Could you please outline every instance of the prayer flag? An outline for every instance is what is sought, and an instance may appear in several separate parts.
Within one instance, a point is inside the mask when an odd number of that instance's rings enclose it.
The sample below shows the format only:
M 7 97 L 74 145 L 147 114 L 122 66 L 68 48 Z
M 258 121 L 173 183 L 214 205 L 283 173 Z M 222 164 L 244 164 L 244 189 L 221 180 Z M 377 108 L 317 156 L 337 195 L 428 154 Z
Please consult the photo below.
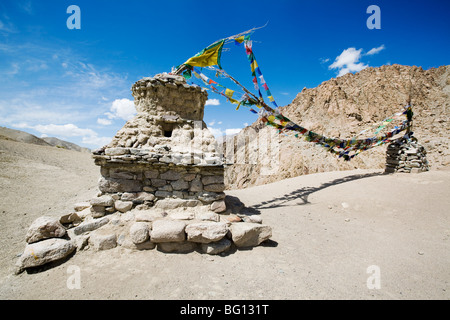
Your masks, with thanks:
M 225 91 L 225 95 L 230 98 L 232 98 L 232 97 L 234 93 L 234 91 L 227 88 Z
M 220 40 L 211 45 L 203 50 L 193 57 L 189 59 L 184 63 L 185 65 L 203 67 L 217 65 L 221 70 L 220 59 L 222 50 L 225 40 Z

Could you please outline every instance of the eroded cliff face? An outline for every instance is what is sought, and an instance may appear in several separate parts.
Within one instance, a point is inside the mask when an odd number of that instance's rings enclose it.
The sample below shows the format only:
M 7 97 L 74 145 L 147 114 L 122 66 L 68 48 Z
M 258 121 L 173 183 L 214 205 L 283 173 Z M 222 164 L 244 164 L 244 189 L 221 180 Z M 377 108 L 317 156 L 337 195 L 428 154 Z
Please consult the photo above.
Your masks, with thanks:
M 445 168 L 450 165 L 450 154 L 448 144 L 450 129 L 448 124 L 450 100 L 450 66 L 443 66 L 427 70 L 414 66 L 390 65 L 377 68 L 367 68 L 356 74 L 349 74 L 323 82 L 318 87 L 309 89 L 304 88 L 289 105 L 281 108 L 283 114 L 298 124 L 315 132 L 338 138 L 349 138 L 401 110 L 411 100 L 414 113 L 413 131 L 415 136 L 428 152 L 427 157 L 432 170 Z M 290 136 L 280 134 L 277 138 L 279 142 L 278 152 L 271 152 L 259 158 L 260 160 L 269 158 L 276 166 L 278 170 L 270 170 L 269 174 L 263 174 L 262 169 L 265 165 L 260 161 L 252 161 L 245 163 L 238 161 L 226 169 L 226 183 L 229 189 L 243 188 L 272 182 L 300 175 L 320 172 L 340 170 L 377 168 L 381 169 L 385 167 L 386 146 L 382 146 L 363 152 L 350 161 L 344 161 L 312 143 Z M 236 139 L 243 141 L 245 136 L 254 131 L 259 133 L 275 129 L 264 125 L 258 120 L 238 135 Z M 256 148 L 246 148 L 245 153 L 251 158 L 255 158 Z M 237 148 L 236 153 L 243 150 L 242 143 Z

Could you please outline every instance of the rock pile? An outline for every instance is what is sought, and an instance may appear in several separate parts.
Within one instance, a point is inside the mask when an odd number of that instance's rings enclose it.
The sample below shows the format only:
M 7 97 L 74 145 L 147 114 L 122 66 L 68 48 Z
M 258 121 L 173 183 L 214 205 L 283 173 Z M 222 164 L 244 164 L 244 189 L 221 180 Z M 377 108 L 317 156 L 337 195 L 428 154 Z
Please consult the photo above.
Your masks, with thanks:
M 36 267 L 66 258 L 78 250 L 108 250 L 120 246 L 130 250 L 149 250 L 154 249 L 166 253 L 185 253 L 195 251 L 212 255 L 222 254 L 233 248 L 245 248 L 257 246 L 272 237 L 271 227 L 263 224 L 261 218 L 245 206 L 236 198 L 228 196 L 222 200 L 223 214 L 218 214 L 197 200 L 177 199 L 169 199 L 159 200 L 155 206 L 149 209 L 135 208 L 124 213 L 119 210 L 110 213 L 119 200 L 104 195 L 87 202 L 75 204 L 74 211 L 59 218 L 41 217 L 32 222 L 26 235 L 26 246 L 16 265 L 18 274 L 28 268 Z M 96 207 L 105 207 L 104 213 Z
M 386 163 L 385 172 L 388 173 L 400 172 L 417 173 L 429 170 L 429 166 L 427 161 L 425 148 L 414 139 L 402 137 L 393 142 L 388 145 L 386 153 Z

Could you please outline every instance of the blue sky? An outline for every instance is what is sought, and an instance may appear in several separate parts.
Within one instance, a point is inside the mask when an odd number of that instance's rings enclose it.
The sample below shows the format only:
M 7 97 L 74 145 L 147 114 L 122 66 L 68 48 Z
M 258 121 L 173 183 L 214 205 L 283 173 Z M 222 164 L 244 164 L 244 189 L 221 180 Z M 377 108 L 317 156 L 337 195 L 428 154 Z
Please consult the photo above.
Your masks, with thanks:
M 130 89 L 133 83 L 142 78 L 171 70 L 216 40 L 268 23 L 266 27 L 255 32 L 252 36 L 254 53 L 266 81 L 279 106 L 288 105 L 304 87 L 312 88 L 325 81 L 348 72 L 357 72 L 366 67 L 376 67 L 388 64 L 416 65 L 426 69 L 449 64 L 450 40 L 449 1 L 258 1 L 202 1 L 74 0 L 1 0 L 0 5 L 0 125 L 29 132 L 38 136 L 54 136 L 92 149 L 108 143 L 114 135 L 135 112 Z M 255 121 L 257 116 L 244 109 L 236 111 L 234 106 L 215 94 L 210 92 L 210 101 L 205 108 L 205 121 L 215 134 L 232 133 Z M 243 48 L 232 45 L 222 56 L 222 67 L 251 89 L 251 71 Z M 380 29 L 369 29 L 365 23 L 372 14 L 365 12 L 371 4 L 380 7 Z M 68 29 L 66 21 L 72 15 L 66 11 L 71 4 L 80 7 L 80 29 Z

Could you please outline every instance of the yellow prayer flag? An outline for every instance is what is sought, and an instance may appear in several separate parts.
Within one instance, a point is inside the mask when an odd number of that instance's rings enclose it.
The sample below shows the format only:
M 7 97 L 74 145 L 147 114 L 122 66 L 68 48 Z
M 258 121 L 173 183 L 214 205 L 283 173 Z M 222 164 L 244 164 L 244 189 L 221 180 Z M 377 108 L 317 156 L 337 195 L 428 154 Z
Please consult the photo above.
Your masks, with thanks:
M 230 89 L 227 88 L 225 91 L 225 95 L 230 98 L 232 98 L 232 97 L 234 93 L 234 91 Z
M 255 72 L 255 70 L 258 66 L 257 62 L 255 61 L 257 60 L 253 60 L 253 62 L 251 64 L 251 68 L 252 72 Z
M 237 43 L 242 43 L 244 40 L 245 36 L 239 36 L 241 37 L 235 38 L 235 41 L 239 42 Z
M 223 46 L 225 40 L 221 40 L 204 49 L 195 56 L 187 60 L 184 64 L 191 66 L 203 67 L 217 65 L 221 68 L 220 63 L 220 58 Z
M 268 97 L 271 102 L 275 101 L 274 100 L 273 96 L 270 96 Z

